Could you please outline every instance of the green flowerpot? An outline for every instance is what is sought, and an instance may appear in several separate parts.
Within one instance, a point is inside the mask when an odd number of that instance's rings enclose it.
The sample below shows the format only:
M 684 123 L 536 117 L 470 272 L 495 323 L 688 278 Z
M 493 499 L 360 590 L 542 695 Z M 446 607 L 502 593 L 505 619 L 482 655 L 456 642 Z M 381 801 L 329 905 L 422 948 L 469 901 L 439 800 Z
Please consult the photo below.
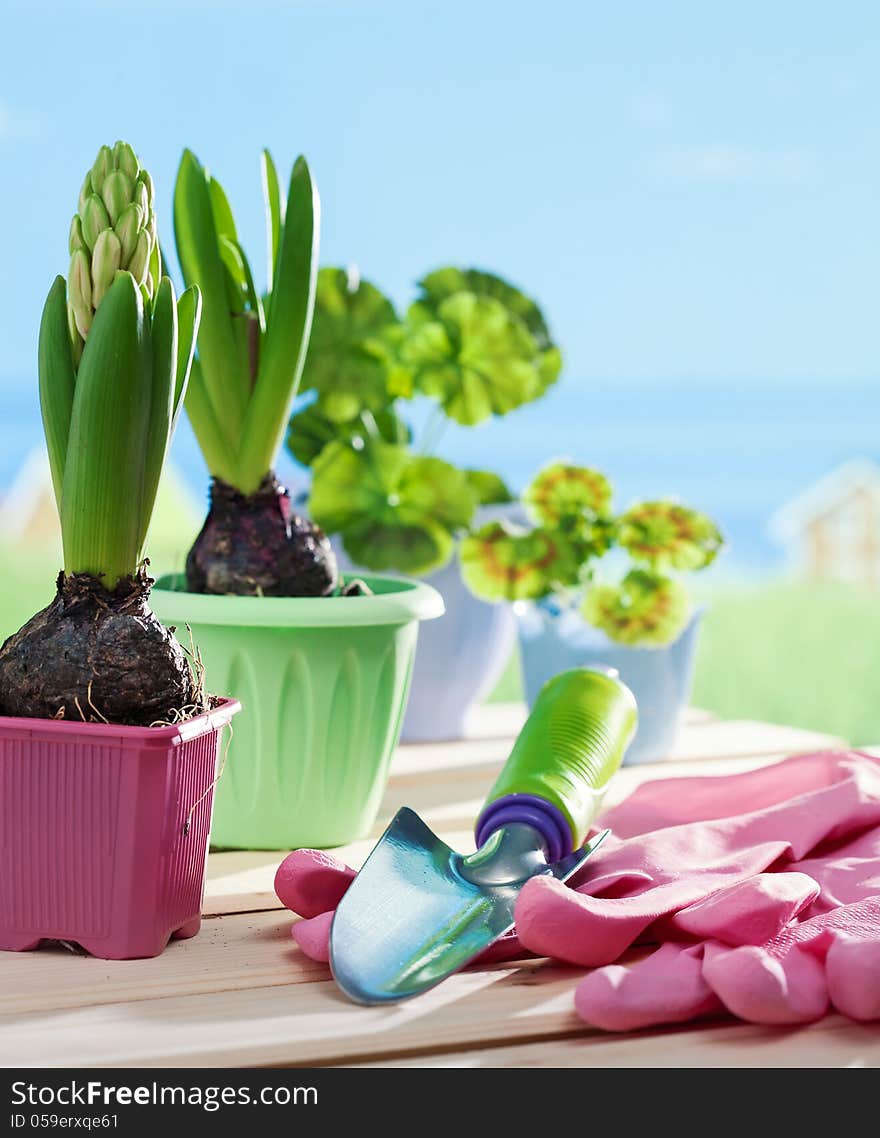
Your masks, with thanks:
M 420 621 L 441 616 L 444 610 L 441 595 L 423 583 L 383 577 L 365 577 L 374 596 L 315 598 L 271 598 L 203 595 L 186 592 L 182 576 L 161 577 L 151 594 L 151 607 L 162 622 L 175 627 L 181 643 L 190 648 L 190 632 L 204 662 L 206 690 L 218 695 L 235 694 L 242 704 L 216 793 L 210 844 L 215 848 L 282 849 L 337 846 L 366 835 L 376 819 L 407 699 Z

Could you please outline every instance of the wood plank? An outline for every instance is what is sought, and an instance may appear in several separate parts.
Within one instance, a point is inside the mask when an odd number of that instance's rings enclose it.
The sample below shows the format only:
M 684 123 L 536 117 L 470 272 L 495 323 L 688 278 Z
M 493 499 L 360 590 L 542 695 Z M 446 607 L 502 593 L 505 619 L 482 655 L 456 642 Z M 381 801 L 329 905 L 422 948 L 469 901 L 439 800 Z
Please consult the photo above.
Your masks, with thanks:
M 570 1037 L 507 1046 L 459 1051 L 446 1055 L 410 1057 L 349 1065 L 364 1068 L 428 1067 L 433 1068 L 607 1068 L 611 1067 L 740 1068 L 880 1068 L 880 1035 L 876 1024 L 857 1023 L 834 1014 L 818 1022 L 801 1028 L 766 1027 L 729 1020 L 705 1026 L 631 1033 L 617 1037 L 580 1033 Z
M 456 975 L 423 996 L 398 1006 L 360 1007 L 346 999 L 331 980 L 224 991 L 221 999 L 214 992 L 0 1016 L 0 1064 L 24 1067 L 58 1067 L 311 1065 L 353 1061 L 369 1056 L 424 1052 L 538 1037 L 585 1030 L 573 1011 L 573 988 L 582 971 L 535 960 L 516 965 L 499 965 Z
M 200 933 L 192 939 L 172 942 L 161 956 L 144 960 L 108 961 L 73 952 L 59 945 L 46 945 L 35 951 L 18 953 L 0 952 L 0 1014 L 6 1015 L 103 1005 L 201 993 L 223 993 L 257 987 L 284 986 L 328 979 L 328 967 L 305 957 L 289 936 L 295 918 L 287 911 L 277 911 L 237 915 L 204 920 Z M 10 1053 L 14 1053 L 16 1042 L 14 1034 L 4 1042 Z

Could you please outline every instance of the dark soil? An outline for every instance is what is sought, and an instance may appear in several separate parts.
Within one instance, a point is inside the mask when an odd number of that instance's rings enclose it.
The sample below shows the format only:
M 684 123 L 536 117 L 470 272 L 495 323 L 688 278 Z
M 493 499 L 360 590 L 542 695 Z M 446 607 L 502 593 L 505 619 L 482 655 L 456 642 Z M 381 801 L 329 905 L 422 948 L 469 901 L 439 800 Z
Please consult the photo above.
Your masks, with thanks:
M 111 592 L 89 574 L 59 575 L 55 599 L 0 647 L 0 714 L 33 718 L 51 718 L 142 726 L 179 719 L 203 699 L 186 655 L 172 634 L 155 617 L 148 604 L 151 580 L 143 569 L 136 577 L 123 579 Z
M 337 589 L 338 573 L 335 555 L 323 531 L 311 522 L 293 513 L 288 492 L 271 473 L 253 495 L 244 495 L 218 478 L 212 481 L 210 510 L 202 529 L 187 558 L 186 577 L 189 591 L 198 593 L 271 596 L 323 596 L 332 594 Z

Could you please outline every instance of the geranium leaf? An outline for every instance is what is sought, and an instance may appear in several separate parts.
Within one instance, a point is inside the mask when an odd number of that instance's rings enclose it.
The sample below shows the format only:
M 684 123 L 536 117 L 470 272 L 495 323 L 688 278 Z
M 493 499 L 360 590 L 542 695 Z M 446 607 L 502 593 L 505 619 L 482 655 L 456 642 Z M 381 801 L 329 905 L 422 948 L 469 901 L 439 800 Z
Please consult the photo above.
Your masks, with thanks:
M 311 466 L 325 446 L 335 440 L 368 439 L 372 433 L 385 442 L 407 444 L 410 440 L 410 431 L 406 424 L 390 407 L 372 414 L 366 413 L 345 423 L 337 423 L 324 413 L 319 403 L 315 402 L 295 414 L 290 421 L 287 442 L 288 449 L 295 459 L 304 466 Z
M 510 503 L 514 500 L 512 493 L 502 478 L 493 472 L 471 469 L 463 472 L 476 499 L 477 505 L 486 505 Z
M 417 301 L 436 318 L 441 302 L 459 292 L 467 292 L 496 299 L 523 322 L 533 337 L 539 353 L 537 363 L 540 395 L 558 379 L 562 365 L 561 353 L 553 342 L 543 314 L 537 303 L 516 287 L 497 275 L 483 270 L 446 267 L 432 272 L 418 282 L 421 291 Z
M 425 573 L 442 565 L 452 553 L 455 533 L 469 525 L 476 502 L 463 473 L 443 460 L 412 455 L 407 446 L 359 436 L 349 441 L 337 439 L 324 447 L 314 462 L 310 503 L 310 514 L 328 533 L 339 533 L 353 557 L 351 542 L 358 549 L 358 563 L 374 570 L 393 568 L 402 572 Z M 441 539 L 441 530 L 449 537 Z
M 448 416 L 464 425 L 474 425 L 493 415 L 502 415 L 537 397 L 543 390 L 536 342 L 524 323 L 495 298 L 460 292 L 440 302 L 435 315 L 423 306 L 413 305 L 408 316 L 411 332 L 407 346 L 408 360 L 414 366 L 416 387 L 438 401 Z
M 520 290 L 496 274 L 481 270 L 446 267 L 428 274 L 417 283 L 422 292 L 418 299 L 428 307 L 436 310 L 441 302 L 456 293 L 464 291 L 497 299 L 508 309 L 521 318 L 534 338 L 539 349 L 543 351 L 551 347 L 552 342 L 546 322 L 538 305 Z
M 392 303 L 370 282 L 355 278 L 342 268 L 323 268 L 318 275 L 315 310 L 308 353 L 302 379 L 303 388 L 315 389 L 322 410 L 329 419 L 340 423 L 352 420 L 364 409 L 378 411 L 390 403 L 385 359 L 376 349 L 386 331 L 398 323 Z

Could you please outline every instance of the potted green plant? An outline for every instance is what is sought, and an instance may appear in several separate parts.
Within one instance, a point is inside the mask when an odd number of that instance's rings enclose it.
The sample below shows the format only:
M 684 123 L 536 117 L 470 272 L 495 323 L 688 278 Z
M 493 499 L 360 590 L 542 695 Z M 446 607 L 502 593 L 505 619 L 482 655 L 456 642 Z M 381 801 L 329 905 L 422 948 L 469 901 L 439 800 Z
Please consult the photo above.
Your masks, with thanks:
M 39 342 L 39 386 L 43 423 L 63 538 L 64 564 L 53 601 L 4 642 L 0 654 L 0 837 L 4 861 L 0 884 L 0 948 L 22 950 L 49 938 L 76 942 L 96 956 L 115 958 L 157 955 L 172 936 L 191 936 L 198 931 L 219 735 L 239 705 L 208 699 L 198 668 L 149 608 L 150 581 L 142 553 L 160 476 L 187 384 L 200 310 L 199 290 L 190 288 L 177 300 L 173 284 L 162 272 L 150 176 L 127 143 L 101 148 L 85 180 L 70 231 L 70 275 L 54 280 L 43 311 Z
M 554 462 L 538 473 L 521 497 L 532 523 L 524 526 L 495 521 L 475 530 L 462 541 L 461 556 L 464 577 L 470 589 L 487 600 L 521 602 L 517 607 L 524 686 L 530 705 L 547 679 L 570 667 L 598 663 L 615 668 L 635 695 L 639 708 L 639 727 L 626 762 L 653 761 L 666 755 L 674 742 L 679 716 L 689 697 L 700 610 L 695 609 L 679 574 L 705 568 L 714 560 L 724 541 L 717 527 L 706 515 L 672 500 L 642 501 L 617 514 L 612 509 L 612 486 L 602 472 L 564 462 Z
M 312 399 L 291 420 L 288 445 L 294 457 L 311 471 L 310 513 L 333 538 L 341 559 L 356 568 L 419 575 L 444 595 L 447 613 L 421 633 L 403 731 L 407 741 L 461 737 L 469 711 L 492 690 L 509 658 L 517 634 L 513 615 L 506 606 L 486 604 L 469 591 L 462 580 L 456 545 L 472 523 L 509 515 L 516 507 L 504 482 L 489 471 L 460 469 L 435 454 L 446 424 L 472 426 L 538 399 L 558 377 L 561 361 L 538 306 L 515 287 L 492 273 L 444 267 L 419 280 L 417 296 L 402 319 L 382 291 L 352 270 L 328 267 L 319 274 L 314 325 L 302 383 Z M 413 438 L 411 401 L 418 396 L 430 401 L 432 412 L 418 438 Z
M 224 189 L 189 150 L 183 153 L 175 190 L 175 232 L 178 256 L 186 283 L 200 285 L 204 312 L 185 406 L 212 477 L 210 510 L 181 575 L 162 578 L 155 593 L 156 610 L 166 619 L 188 624 L 202 652 L 211 688 L 240 695 L 244 708 L 217 793 L 212 841 L 217 847 L 274 848 L 338 845 L 367 832 L 377 813 L 406 700 L 419 622 L 442 613 L 442 598 L 423 584 L 380 577 L 350 580 L 340 575 L 330 543 L 320 528 L 295 512 L 289 493 L 274 472 L 306 355 L 314 307 L 319 233 L 319 196 L 304 158 L 294 163 L 285 200 L 271 156 L 264 151 L 262 168 L 268 232 L 268 288 L 258 291 Z

